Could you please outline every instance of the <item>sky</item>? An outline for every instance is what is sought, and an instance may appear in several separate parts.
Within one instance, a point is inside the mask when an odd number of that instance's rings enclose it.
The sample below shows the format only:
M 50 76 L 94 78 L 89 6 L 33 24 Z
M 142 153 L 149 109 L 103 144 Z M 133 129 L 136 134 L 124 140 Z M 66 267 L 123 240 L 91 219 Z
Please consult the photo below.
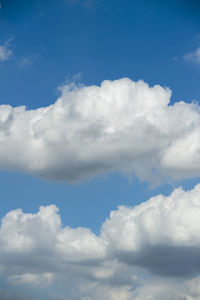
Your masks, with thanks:
M 44 300 L 101 300 L 194 300 L 200 298 L 200 105 L 200 3 L 194 0 L 127 0 L 123 1 L 106 0 L 0 0 L 0 189 L 1 193 L 0 228 L 0 299 L 5 300 L 17 299 Z

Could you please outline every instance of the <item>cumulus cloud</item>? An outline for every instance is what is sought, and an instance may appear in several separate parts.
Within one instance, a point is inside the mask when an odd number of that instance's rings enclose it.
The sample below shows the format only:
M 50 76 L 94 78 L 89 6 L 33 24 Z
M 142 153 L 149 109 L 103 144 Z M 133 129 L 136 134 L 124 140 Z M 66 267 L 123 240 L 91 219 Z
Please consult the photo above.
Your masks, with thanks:
M 0 169 L 15 169 L 20 170 L 53 180 L 59 180 L 71 182 L 89 178 L 102 173 L 119 171 L 125 174 L 133 174 L 144 180 L 148 180 L 152 182 L 158 182 L 158 178 L 166 178 L 179 179 L 200 175 L 200 106 L 196 103 L 190 103 L 180 102 L 170 105 L 171 91 L 158 85 L 151 87 L 142 81 L 135 82 L 126 78 L 118 80 L 102 82 L 101 86 L 61 86 L 61 97 L 52 105 L 28 111 L 24 106 L 14 108 L 8 105 L 0 105 Z
M 135 208 L 120 207 L 117 211 L 111 213 L 110 218 L 103 224 L 102 231 L 103 239 L 108 241 L 111 253 L 115 255 L 122 261 L 126 263 L 141 266 L 147 268 L 153 273 L 164 275 L 183 276 L 200 272 L 200 264 L 197 262 L 200 261 L 200 229 L 199 225 L 200 205 L 200 185 L 197 185 L 192 191 L 184 191 L 180 188 L 175 190 L 167 197 L 160 195 L 152 198 L 148 201 Z
M 196 51 L 188 53 L 184 56 L 184 59 L 190 61 L 197 62 L 195 63 L 200 63 L 200 48 L 199 46 L 196 50 Z
M 160 195 L 152 198 L 136 207 L 120 207 L 115 211 L 111 212 L 110 217 L 102 224 L 101 233 L 97 236 L 87 228 L 77 228 L 63 227 L 58 212 L 58 208 L 54 205 L 40 208 L 36 214 L 25 213 L 20 209 L 8 212 L 2 219 L 0 230 L 0 275 L 4 277 L 7 283 L 11 287 L 21 286 L 32 291 L 46 291 L 46 299 L 65 299 L 67 294 L 69 299 L 94 300 L 107 299 L 120 300 L 171 299 L 180 300 L 199 299 L 200 295 L 199 285 L 200 279 L 200 238 L 200 183 L 193 190 L 185 191 L 180 188 L 176 189 L 168 196 Z M 57 294 L 48 294 L 50 285 L 53 291 L 57 290 Z M 6 295 L 6 291 L 1 292 Z
M 4 44 L 0 45 L 0 61 L 3 62 L 7 60 L 9 60 L 12 55 L 12 50 L 10 48 L 9 44 L 11 40 L 10 38 L 9 40 L 7 40 Z

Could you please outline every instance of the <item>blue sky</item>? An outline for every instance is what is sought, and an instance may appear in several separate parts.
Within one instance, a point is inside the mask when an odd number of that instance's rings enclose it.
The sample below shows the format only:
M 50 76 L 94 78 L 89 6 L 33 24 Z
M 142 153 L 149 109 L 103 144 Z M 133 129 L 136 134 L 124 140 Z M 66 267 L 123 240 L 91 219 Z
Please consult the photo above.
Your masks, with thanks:
M 199 45 L 199 29 L 198 6 L 194 1 L 128 1 L 124 4 L 120 1 L 116 1 L 113 8 L 113 1 L 96 1 L 87 7 L 84 1 L 58 1 L 55 6 L 55 1 L 44 1 L 2 1 L 2 11 L 1 38 L 2 42 L 8 39 L 13 38 L 10 44 L 13 49 L 14 57 L 1 68 L 2 73 L 1 88 L 5 103 L 16 105 L 25 104 L 30 108 L 50 104 L 56 100 L 56 88 L 67 78 L 81 73 L 81 81 L 85 84 L 99 84 L 102 80 L 129 77 L 136 80 L 142 79 L 152 84 L 158 84 L 169 86 L 173 91 L 173 99 L 198 99 L 199 89 L 196 79 L 198 76 L 198 67 L 183 62 L 182 56 L 189 52 L 193 52 Z M 28 60 L 24 67 L 19 68 L 19 64 L 23 64 L 24 59 Z M 180 60 L 172 59 L 176 57 Z M 12 89 L 7 87 L 12 85 Z
M 138 205 L 152 197 L 161 194 L 168 196 L 179 186 L 191 190 L 191 198 L 196 193 L 192 190 L 199 181 L 200 172 L 199 159 L 199 104 L 200 87 L 199 83 L 200 69 L 200 6 L 198 1 L 167 1 L 145 0 L 136 1 L 70 0 L 49 1 L 1 0 L 0 21 L 0 87 L 1 105 L 7 104 L 12 107 L 27 106 L 27 112 L 9 111 L 7 118 L 3 105 L 1 109 L 2 134 L 0 158 L 1 217 L 19 208 L 26 214 L 35 214 L 40 206 L 56 205 L 59 209 L 63 227 L 68 226 L 72 228 L 87 227 L 98 236 L 102 225 L 111 212 L 121 205 L 131 207 Z M 37 287 L 37 277 L 28 277 L 28 281 L 23 276 L 31 274 L 31 267 L 26 267 L 25 275 L 12 272 L 1 275 L 7 282 L 0 292 L 5 299 L 12 299 L 13 294 L 6 294 L 7 289 L 15 290 L 17 281 L 19 285 L 18 290 L 29 290 L 28 282 L 33 280 Z M 42 275 L 34 271 L 34 276 L 44 276 L 44 280 L 54 284 L 38 292 L 31 288 L 30 299 L 59 299 L 53 272 L 43 270 Z M 114 290 L 103 287 L 106 298 L 118 300 L 115 293 L 121 293 L 120 299 L 130 300 L 132 296 L 121 283 Z M 100 291 L 83 292 L 80 288 L 80 294 L 76 295 L 70 287 L 70 279 L 67 284 L 69 295 L 67 299 L 101 299 Z M 149 262 L 148 272 L 153 273 L 150 286 L 155 286 L 161 279 L 163 291 L 169 289 L 170 281 L 159 277 L 163 270 L 156 273 L 154 267 Z M 30 130 L 45 144 L 29 144 L 29 134 L 26 130 L 38 119 L 44 120 Z M 192 284 L 188 281 L 177 288 L 181 293 L 171 296 L 178 300 L 181 296 L 185 296 L 185 286 Z M 106 223 L 100 243 L 107 243 L 110 227 Z M 173 105 L 171 113 L 167 102 L 169 98 L 167 86 L 172 92 L 170 105 L 183 100 L 183 106 Z M 137 299 L 144 299 L 143 290 L 138 290 Z M 123 104 L 119 110 L 114 108 L 117 99 Z M 92 86 L 100 86 L 103 80 L 110 80 L 107 84 L 101 86 L 101 90 Z M 74 276 L 82 279 L 83 269 L 78 274 L 74 271 Z M 51 106 L 52 112 L 47 115 L 44 107 Z M 132 274 L 130 263 L 124 273 Z M 97 106 L 97 101 L 105 101 L 105 106 Z M 177 235 L 177 245 L 183 247 Z M 8 133 L 11 127 L 13 131 L 12 138 Z M 154 103 L 154 98 L 158 100 L 149 108 L 148 103 Z M 152 295 L 153 299 L 159 299 L 159 295 Z M 139 79 L 149 84 L 138 83 Z M 188 241 L 193 234 L 188 232 Z M 168 247 L 174 247 L 170 242 L 170 235 Z M 175 236 L 176 228 L 170 233 Z M 53 219 L 57 213 L 52 210 Z M 101 140 L 95 138 L 98 133 Z M 37 108 L 44 108 L 40 113 Z M 137 107 L 131 105 L 136 101 Z M 66 115 L 62 117 L 61 109 Z M 122 78 L 130 78 L 128 82 Z M 64 140 L 70 141 L 68 146 Z M 142 275 L 142 282 L 146 275 Z M 159 85 L 158 89 L 152 86 Z

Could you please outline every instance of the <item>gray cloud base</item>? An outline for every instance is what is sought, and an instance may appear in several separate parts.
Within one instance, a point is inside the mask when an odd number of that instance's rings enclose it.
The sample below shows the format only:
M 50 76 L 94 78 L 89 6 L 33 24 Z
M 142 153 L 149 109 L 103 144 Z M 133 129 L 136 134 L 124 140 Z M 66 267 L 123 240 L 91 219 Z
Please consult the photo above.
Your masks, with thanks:
M 9 288 L 5 291 L 0 289 L 0 295 L 6 299 L 12 299 L 15 288 L 20 286 L 29 290 L 29 295 L 43 293 L 43 299 L 66 299 L 66 294 L 69 300 L 79 299 L 84 300 L 88 299 L 125 300 L 141 300 L 158 299 L 191 300 L 200 298 L 200 263 L 200 208 L 200 184 L 193 189 L 186 192 L 180 188 L 176 189 L 168 196 L 159 195 L 135 207 L 127 207 L 121 206 L 115 211 L 111 212 L 110 216 L 102 225 L 100 236 L 95 235 L 87 228 L 77 228 L 63 227 L 58 212 L 58 208 L 54 205 L 40 208 L 36 214 L 24 213 L 20 209 L 8 212 L 2 220 L 0 231 L 0 273 L 5 279 Z
M 195 103 L 178 102 L 169 106 L 171 93 L 169 89 L 157 85 L 150 87 L 142 81 L 135 82 L 126 78 L 118 80 L 102 82 L 101 86 L 61 86 L 61 97 L 51 106 L 27 111 L 24 106 L 14 108 L 8 105 L 0 105 L 0 168 L 19 170 L 52 180 L 58 180 L 72 182 L 90 178 L 99 174 L 118 171 L 124 174 L 134 174 L 141 179 L 157 183 L 164 178 L 179 179 L 200 175 L 200 107 Z

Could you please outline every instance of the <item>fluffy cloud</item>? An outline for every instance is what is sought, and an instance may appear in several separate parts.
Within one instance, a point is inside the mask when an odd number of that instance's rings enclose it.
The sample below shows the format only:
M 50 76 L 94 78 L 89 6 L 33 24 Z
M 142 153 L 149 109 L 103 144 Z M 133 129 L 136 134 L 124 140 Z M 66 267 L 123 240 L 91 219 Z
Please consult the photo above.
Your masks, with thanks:
M 76 181 L 97 175 L 103 172 L 110 172 L 119 171 L 126 174 L 133 174 L 144 180 L 149 180 L 153 182 L 158 182 L 158 178 L 173 178 L 178 179 L 200 175 L 200 107 L 195 103 L 178 102 L 173 105 L 169 105 L 171 93 L 169 89 L 158 86 L 150 87 L 142 81 L 134 82 L 125 78 L 119 80 L 102 82 L 101 86 L 91 86 L 87 87 L 81 86 L 62 86 L 61 91 L 61 96 L 56 102 L 48 107 L 31 110 L 27 110 L 23 107 L 13 107 L 6 105 L 0 105 L 0 169 L 16 169 L 54 180 L 71 181 Z
M 110 252 L 116 256 L 122 261 L 126 263 L 140 266 L 147 268 L 153 273 L 164 275 L 183 276 L 200 272 L 200 239 L 200 185 L 197 185 L 192 191 L 184 191 L 180 188 L 174 190 L 172 194 L 167 197 L 161 195 L 152 198 L 148 201 L 135 208 L 120 207 L 117 211 L 111 213 L 110 218 L 103 224 L 102 231 L 102 236 L 105 241 L 108 241 Z
M 159 195 L 136 207 L 120 207 L 115 211 L 111 212 L 110 217 L 103 223 L 100 235 L 96 236 L 87 228 L 76 228 L 62 227 L 57 207 L 53 205 L 40 208 L 36 214 L 24 213 L 20 209 L 8 212 L 2 220 L 0 231 L 0 275 L 5 279 L 11 291 L 13 287 L 21 286 L 31 291 L 29 295 L 42 291 L 46 293 L 43 299 L 65 299 L 66 295 L 71 300 L 79 299 L 84 300 L 94 299 L 133 300 L 165 299 L 186 300 L 199 299 L 200 295 L 199 285 L 200 259 L 200 186 L 198 184 L 193 190 L 185 191 L 180 188 L 176 189 L 168 196 Z M 48 286 L 51 286 L 54 294 L 49 294 Z M 6 291 L 0 290 L 1 295 L 9 295 Z
M 0 61 L 3 62 L 9 59 L 12 55 L 12 50 L 10 50 L 9 46 L 10 40 L 11 39 L 7 40 L 3 45 L 0 45 Z

